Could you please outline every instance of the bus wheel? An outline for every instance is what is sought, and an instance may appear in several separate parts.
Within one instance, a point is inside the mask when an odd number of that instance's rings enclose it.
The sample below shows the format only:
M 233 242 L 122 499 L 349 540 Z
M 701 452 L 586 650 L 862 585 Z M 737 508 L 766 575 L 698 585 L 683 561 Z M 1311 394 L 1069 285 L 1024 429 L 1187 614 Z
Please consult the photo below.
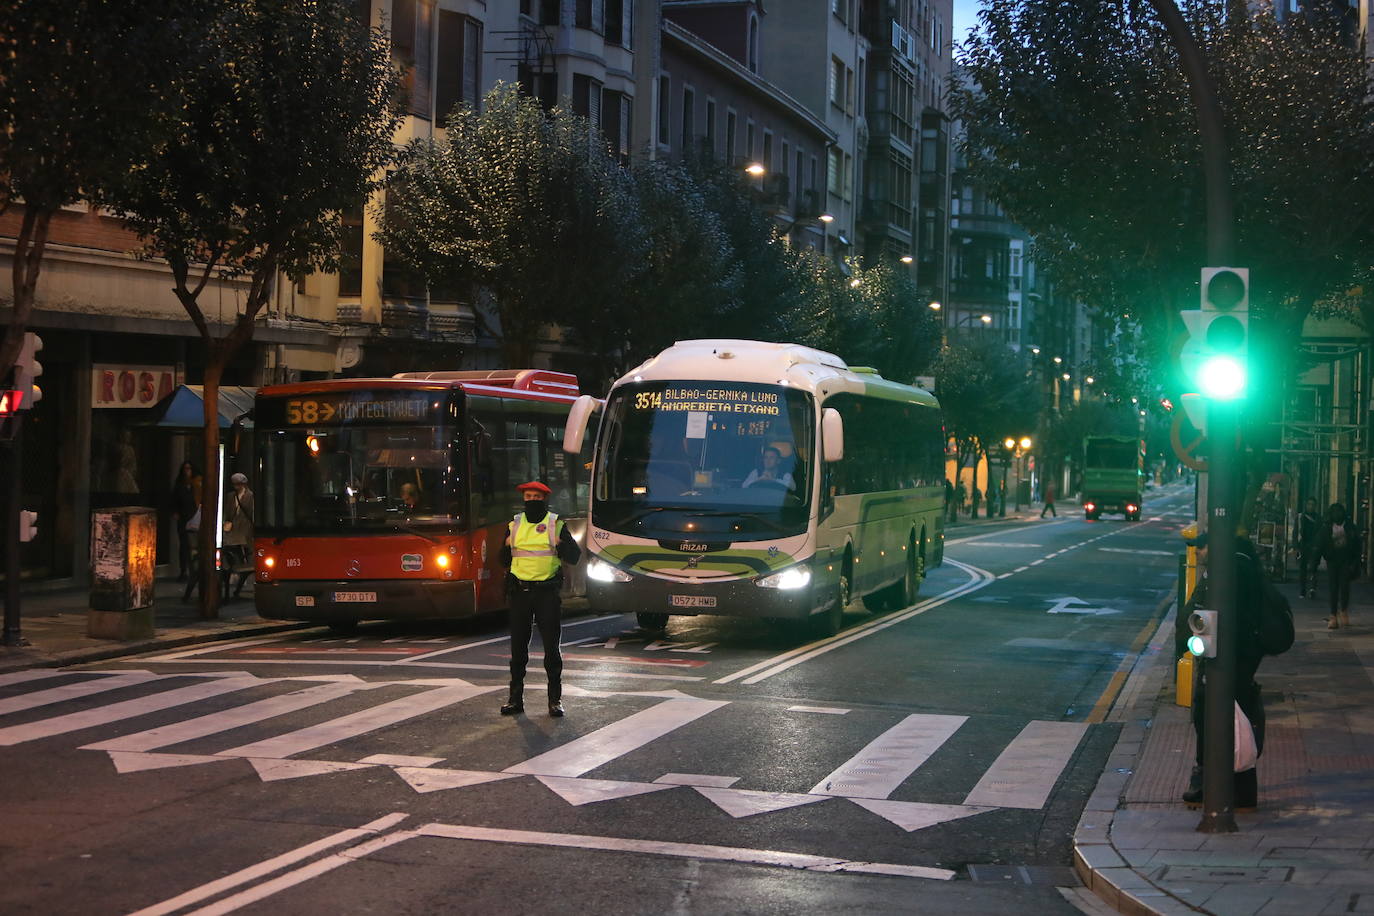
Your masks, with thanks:
M 811 621 L 814 636 L 821 638 L 835 635 L 842 628 L 844 611 L 850 601 L 851 595 L 850 574 L 847 567 L 841 573 L 837 586 L 836 601 L 832 606 L 819 614 L 812 616 Z
M 909 570 L 910 579 L 905 602 L 905 606 L 914 605 L 918 597 L 921 585 L 926 575 L 926 563 L 924 553 L 916 553 L 913 548 L 912 553 L 914 559 Z
M 638 625 L 642 629 L 660 631 L 665 629 L 669 618 L 669 614 L 663 613 L 637 612 L 636 615 Z
M 356 620 L 338 620 L 330 621 L 327 625 L 331 632 L 341 635 L 351 635 L 357 631 L 359 622 Z

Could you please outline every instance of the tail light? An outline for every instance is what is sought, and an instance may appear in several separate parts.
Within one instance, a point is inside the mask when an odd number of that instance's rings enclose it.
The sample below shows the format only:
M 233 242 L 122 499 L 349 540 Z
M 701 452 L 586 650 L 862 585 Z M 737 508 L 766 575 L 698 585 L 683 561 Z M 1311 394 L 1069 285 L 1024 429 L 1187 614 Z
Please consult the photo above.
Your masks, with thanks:
M 1097 508 L 1095 503 L 1091 502 L 1084 503 L 1084 509 L 1091 511 Z
M 1138 510 L 1138 506 L 1131 504 L 1127 504 L 1126 508 L 1129 513 L 1133 513 Z

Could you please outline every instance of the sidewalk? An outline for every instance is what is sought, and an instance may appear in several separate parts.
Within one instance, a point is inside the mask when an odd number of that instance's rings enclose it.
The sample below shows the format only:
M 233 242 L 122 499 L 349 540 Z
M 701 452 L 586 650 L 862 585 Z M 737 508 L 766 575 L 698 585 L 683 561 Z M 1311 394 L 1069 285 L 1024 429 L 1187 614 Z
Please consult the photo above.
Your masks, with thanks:
M 155 617 L 154 635 L 151 639 L 121 640 L 94 638 L 87 635 L 88 590 L 72 590 L 24 594 L 21 599 L 20 634 L 27 646 L 0 646 L 0 672 L 36 667 L 53 667 L 91 662 L 154 650 L 301 628 L 310 624 L 266 620 L 256 615 L 250 580 L 241 598 L 221 605 L 218 620 L 201 620 L 196 596 L 189 602 L 182 602 L 184 584 L 170 579 L 156 580 L 153 605 Z
M 1174 704 L 1173 612 L 1150 640 L 1110 720 L 1124 722 L 1124 729 L 1075 832 L 1075 867 L 1086 885 L 1108 904 L 1125 914 L 1295 914 L 1374 913 L 1374 612 L 1374 591 L 1364 580 L 1353 584 L 1350 629 L 1326 630 L 1326 590 L 1323 569 L 1316 599 L 1298 599 L 1296 582 L 1278 585 L 1293 606 L 1298 641 L 1285 655 L 1265 658 L 1258 672 L 1266 711 L 1266 745 L 1259 763 L 1259 806 L 1256 812 L 1235 814 L 1238 833 L 1198 833 L 1202 812 L 1181 802 L 1194 757 L 1194 737 L 1187 709 Z

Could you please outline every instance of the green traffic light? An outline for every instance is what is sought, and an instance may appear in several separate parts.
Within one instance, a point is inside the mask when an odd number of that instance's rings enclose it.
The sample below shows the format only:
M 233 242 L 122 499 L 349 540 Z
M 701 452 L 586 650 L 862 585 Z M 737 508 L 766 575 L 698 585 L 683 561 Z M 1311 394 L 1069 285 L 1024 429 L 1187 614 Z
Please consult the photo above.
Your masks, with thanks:
M 1214 356 L 1207 359 L 1202 365 L 1198 375 L 1199 386 L 1203 395 L 1207 397 L 1222 400 L 1234 399 L 1242 394 L 1246 386 L 1246 373 L 1244 365 L 1232 356 Z
M 1187 647 L 1189 652 L 1196 657 L 1202 657 L 1206 655 L 1206 641 L 1201 635 L 1193 635 L 1187 639 Z

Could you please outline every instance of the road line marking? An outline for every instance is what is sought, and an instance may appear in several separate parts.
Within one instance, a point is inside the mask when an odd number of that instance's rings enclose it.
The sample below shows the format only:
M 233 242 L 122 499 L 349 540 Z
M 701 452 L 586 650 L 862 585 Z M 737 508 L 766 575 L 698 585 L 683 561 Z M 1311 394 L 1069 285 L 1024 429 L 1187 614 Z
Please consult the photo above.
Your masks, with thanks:
M 1176 557 L 1178 553 L 1169 551 L 1146 549 L 1102 547 L 1097 549 L 1102 552 L 1109 552 L 1148 556 L 1153 556 Z
M 963 802 L 967 806 L 989 806 L 1038 810 L 1043 807 L 1059 776 L 1067 765 L 1089 727 L 1086 722 L 1065 722 L 1031 721 L 1005 748 Z
M 226 731 L 322 703 L 363 690 L 383 686 L 385 684 L 331 683 L 269 698 L 172 724 L 87 745 L 82 749 L 134 752 L 145 752 Z
M 696 787 L 719 788 L 728 788 L 739 781 L 740 777 L 700 774 L 668 773 L 652 781 L 659 784 L 682 785 Z
M 957 873 L 944 869 L 887 863 L 857 862 L 830 857 L 790 852 L 725 846 L 493 828 L 460 825 L 428 824 L 414 832 L 422 836 L 463 840 L 638 853 L 793 868 L 821 872 L 848 872 L 950 881 Z
M 129 916 L 162 916 L 221 893 L 231 888 L 259 878 L 330 848 L 389 828 L 407 817 L 405 813 L 393 813 L 356 828 L 346 829 L 188 891 L 161 903 L 137 911 Z
M 277 642 L 287 639 L 289 635 L 276 634 L 268 637 L 221 641 L 197 648 L 160 655 L 143 656 L 141 661 L 166 661 L 181 660 L 200 655 L 221 651 L 228 649 Z
M 1031 562 L 1029 565 L 1033 567 L 1040 565 L 1045 562 L 1045 558 L 1041 558 Z
M 1000 579 L 1004 579 L 1009 577 L 1015 574 L 1014 572 L 1009 572 L 998 575 L 996 578 L 1000 580 Z
M 946 557 L 946 562 L 970 575 L 970 580 L 939 595 L 926 600 L 903 612 L 897 612 L 844 631 L 833 636 L 788 651 L 716 680 L 717 684 L 728 683 L 744 677 L 744 684 L 753 684 L 840 647 L 904 621 L 967 594 L 980 589 L 994 581 L 992 573 Z
M 0 687 L 42 679 L 47 679 L 62 676 L 70 676 L 75 672 L 55 669 L 28 669 L 0 675 Z M 130 673 L 132 672 L 88 672 L 91 673 L 104 673 L 117 674 Z
M 271 682 L 249 676 L 225 678 L 116 703 L 88 710 L 0 729 L 0 746 L 7 746 L 88 728 L 138 716 Z
M 468 699 L 503 689 L 498 686 L 482 687 L 471 685 L 431 689 L 312 726 L 217 753 L 215 756 L 283 759 L 299 753 L 336 743 L 431 712 Z
M 695 682 L 707 679 L 701 676 L 630 672 L 613 669 L 580 669 L 565 666 L 563 674 L 565 679 L 572 675 L 584 674 L 594 677 L 615 677 L 633 679 Z M 285 659 L 254 659 L 249 660 L 253 666 L 274 665 L 289 665 L 295 667 L 313 665 L 326 665 L 336 667 L 343 664 L 353 667 L 389 667 L 395 665 L 394 661 L 367 660 Z M 404 664 L 448 670 L 467 670 L 508 673 L 509 665 L 447 662 L 418 662 L 408 661 Z M 245 664 L 244 658 L 230 659 L 196 659 L 170 660 L 167 664 Z M 186 677 L 215 675 L 186 673 Z M 526 687 L 535 686 L 527 682 Z
M 876 799 L 886 799 L 967 721 L 967 716 L 912 714 L 875 738 L 811 789 L 809 794 Z
M 143 684 L 157 679 L 161 676 L 147 672 L 135 672 L 94 680 L 81 681 L 0 700 L 0 715 L 6 714 L 85 697 L 95 694 Z
M 692 699 L 671 699 L 654 705 L 547 752 L 506 768 L 502 772 L 560 777 L 578 777 L 616 758 L 632 751 L 719 708 L 729 705 L 729 701 L 719 701 Z
M 786 708 L 790 711 L 807 712 L 822 714 L 845 715 L 851 710 L 843 708 L 820 707 L 796 705 Z
M 1085 721 L 1092 724 L 1100 723 L 1106 720 L 1107 714 L 1137 661 L 1142 649 L 1156 628 L 1161 625 L 1161 620 L 1166 610 L 1176 599 L 1172 593 L 1166 593 L 1154 610 L 1150 619 L 1138 633 Z
M 508 641 L 510 635 L 503 635 L 489 639 L 460 644 L 439 649 L 409 659 L 399 660 L 394 664 L 406 664 L 472 648 Z M 624 615 L 604 615 L 596 617 L 562 622 L 562 627 L 566 628 L 615 619 Z
M 1024 572 L 1030 568 L 1029 565 L 1024 565 L 1013 570 L 1013 574 Z

